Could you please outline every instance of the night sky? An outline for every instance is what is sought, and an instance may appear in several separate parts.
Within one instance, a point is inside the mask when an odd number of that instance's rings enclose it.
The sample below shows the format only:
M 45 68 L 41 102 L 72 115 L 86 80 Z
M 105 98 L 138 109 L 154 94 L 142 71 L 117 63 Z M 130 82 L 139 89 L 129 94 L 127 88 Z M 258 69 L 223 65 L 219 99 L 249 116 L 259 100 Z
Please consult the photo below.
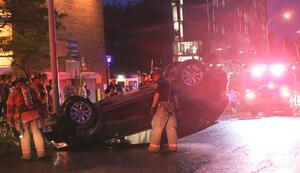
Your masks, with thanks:
M 280 19 L 276 19 L 272 22 L 270 26 L 270 30 L 276 34 L 278 34 L 279 38 L 283 38 L 287 37 L 294 38 L 296 35 L 296 31 L 300 29 L 300 0 L 267 0 L 268 2 L 268 13 L 269 17 L 282 13 L 285 11 L 292 11 L 292 17 L 289 21 L 285 21 Z
M 277 19 L 272 22 L 270 26 L 270 30 L 276 34 L 280 39 L 287 37 L 294 38 L 296 35 L 296 31 L 300 30 L 300 0 L 267 0 L 268 4 L 268 16 L 271 17 L 275 15 L 279 14 L 287 10 L 294 12 L 292 18 L 288 21 Z M 106 3 L 109 3 L 115 1 L 125 3 L 129 1 L 138 1 L 136 0 L 103 0 L 105 4 Z

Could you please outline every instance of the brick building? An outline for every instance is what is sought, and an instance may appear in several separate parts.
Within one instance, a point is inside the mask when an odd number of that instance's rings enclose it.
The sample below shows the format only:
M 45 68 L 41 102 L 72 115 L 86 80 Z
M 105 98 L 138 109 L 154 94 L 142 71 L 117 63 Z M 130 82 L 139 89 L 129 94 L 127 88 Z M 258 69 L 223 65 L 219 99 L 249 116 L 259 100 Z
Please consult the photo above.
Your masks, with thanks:
M 73 59 L 80 61 L 83 56 L 89 72 L 90 71 L 100 73 L 104 82 L 106 81 L 106 67 L 104 39 L 103 7 L 102 0 L 72 0 L 74 1 L 66 0 L 55 0 L 55 8 L 61 13 L 66 13 L 68 16 L 63 20 L 63 24 L 67 30 L 59 31 L 58 30 L 57 37 L 58 40 L 66 40 L 71 41 L 77 43 L 78 47 L 78 54 L 75 53 Z

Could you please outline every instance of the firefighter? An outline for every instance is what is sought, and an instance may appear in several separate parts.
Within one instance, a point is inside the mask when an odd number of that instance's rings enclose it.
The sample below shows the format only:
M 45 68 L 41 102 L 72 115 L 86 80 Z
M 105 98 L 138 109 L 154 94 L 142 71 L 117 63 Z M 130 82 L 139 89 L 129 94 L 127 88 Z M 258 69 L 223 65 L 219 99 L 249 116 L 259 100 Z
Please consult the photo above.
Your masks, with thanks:
M 171 89 L 171 86 L 167 80 L 161 78 L 159 72 L 154 72 L 153 76 L 153 80 L 156 84 L 155 85 L 155 91 L 154 95 L 151 109 L 151 113 L 153 116 L 151 124 L 152 126 L 152 130 L 149 148 L 149 152 L 159 152 L 160 148 L 161 139 L 164 129 L 166 129 L 167 136 L 168 142 L 168 151 L 177 151 L 177 130 L 176 132 L 177 123 L 175 115 L 175 108 L 174 101 L 176 101 L 175 96 Z
M 11 127 L 16 128 L 19 133 L 19 138 L 21 143 L 22 157 L 21 159 L 27 160 L 31 160 L 31 148 L 30 146 L 31 142 L 30 131 L 31 131 L 34 141 L 36 151 L 38 159 L 44 159 L 49 157 L 45 154 L 44 140 L 40 131 L 38 127 L 39 119 L 39 113 L 37 105 L 39 105 L 37 95 L 33 89 L 26 85 L 26 79 L 21 77 L 17 77 L 12 83 L 14 87 L 11 92 L 7 101 L 7 109 L 8 123 Z
M 38 97 L 40 100 L 41 105 L 39 105 L 40 119 L 40 125 L 44 133 L 46 131 L 45 124 L 45 118 L 46 118 L 48 114 L 48 109 L 47 111 L 48 105 L 48 96 L 47 91 L 42 81 L 42 76 L 41 74 L 37 74 L 32 76 L 30 81 L 29 82 L 29 86 L 37 93 Z

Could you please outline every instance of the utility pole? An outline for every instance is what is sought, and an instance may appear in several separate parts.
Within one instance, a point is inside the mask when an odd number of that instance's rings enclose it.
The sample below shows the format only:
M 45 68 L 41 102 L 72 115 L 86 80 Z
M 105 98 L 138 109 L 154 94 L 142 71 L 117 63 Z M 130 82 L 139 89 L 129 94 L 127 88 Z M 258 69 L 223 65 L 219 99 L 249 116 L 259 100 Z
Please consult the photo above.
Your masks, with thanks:
M 52 78 L 53 98 L 53 104 L 55 113 L 58 113 L 59 111 L 59 95 L 58 84 L 59 80 L 58 71 L 58 64 L 56 50 L 56 34 L 55 17 L 54 4 L 54 0 L 48 0 L 48 16 L 49 32 L 49 36 L 50 52 L 50 56 L 51 70 Z

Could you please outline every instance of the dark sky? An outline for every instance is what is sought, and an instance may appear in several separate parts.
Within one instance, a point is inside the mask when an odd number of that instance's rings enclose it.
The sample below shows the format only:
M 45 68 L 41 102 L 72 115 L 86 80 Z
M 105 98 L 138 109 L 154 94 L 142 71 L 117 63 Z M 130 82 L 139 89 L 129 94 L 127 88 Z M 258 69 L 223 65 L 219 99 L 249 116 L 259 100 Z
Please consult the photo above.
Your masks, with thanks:
M 300 0 L 267 0 L 268 4 L 268 16 L 271 17 L 279 14 L 289 10 L 293 12 L 293 14 L 292 18 L 288 21 L 287 21 L 280 19 L 276 19 L 272 22 L 269 29 L 281 38 L 290 37 L 292 38 L 296 36 L 296 31 L 300 30 Z M 109 3 L 115 1 L 123 3 L 125 3 L 129 1 L 137 1 L 135 0 L 104 0 L 104 3 Z
M 296 35 L 296 31 L 300 29 L 300 0 L 267 0 L 268 2 L 268 12 L 269 18 L 273 16 L 284 12 L 285 11 L 290 11 L 294 14 L 292 14 L 292 18 L 288 21 L 286 21 L 282 19 L 276 19 L 271 23 L 270 28 L 271 31 L 279 35 L 279 38 L 289 37 L 294 38 Z

